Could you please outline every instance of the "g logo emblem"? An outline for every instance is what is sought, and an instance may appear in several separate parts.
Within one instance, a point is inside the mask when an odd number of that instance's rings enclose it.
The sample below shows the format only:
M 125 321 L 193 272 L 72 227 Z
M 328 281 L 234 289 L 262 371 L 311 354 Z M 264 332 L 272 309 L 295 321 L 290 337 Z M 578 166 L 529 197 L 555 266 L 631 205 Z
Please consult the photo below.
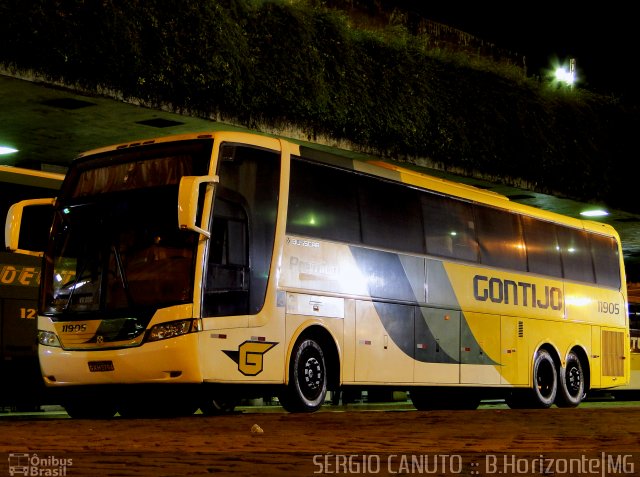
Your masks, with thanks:
M 276 342 L 250 341 L 245 341 L 238 347 L 238 351 L 224 351 L 232 360 L 238 364 L 238 369 L 243 375 L 250 376 L 255 376 L 259 374 L 263 371 L 264 354 L 267 352 L 277 344 Z

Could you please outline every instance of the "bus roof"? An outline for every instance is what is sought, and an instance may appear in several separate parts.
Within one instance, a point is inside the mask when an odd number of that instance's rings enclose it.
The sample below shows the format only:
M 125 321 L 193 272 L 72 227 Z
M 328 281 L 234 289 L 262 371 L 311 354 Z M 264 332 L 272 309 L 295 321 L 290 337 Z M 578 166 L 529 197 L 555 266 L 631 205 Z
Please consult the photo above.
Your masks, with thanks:
M 619 235 L 611 225 L 603 223 L 571 217 L 513 201 L 504 195 L 452 180 L 433 176 L 417 171 L 402 167 L 394 163 L 377 158 L 375 156 L 327 146 L 256 132 L 232 130 L 188 133 L 135 141 L 103 147 L 84 152 L 78 156 L 78 159 L 105 152 L 173 141 L 200 139 L 210 139 L 227 136 L 233 141 L 241 141 L 251 137 L 260 136 L 270 143 L 278 140 L 285 141 L 298 148 L 301 155 L 310 159 L 339 167 L 350 169 L 440 193 L 478 202 L 550 221 L 559 222 L 578 228 L 582 228 L 599 233 L 614 236 L 619 240 Z
M 63 174 L 56 173 L 10 166 L 0 165 L 0 182 L 44 188 L 58 190 L 60 187 L 64 178 Z

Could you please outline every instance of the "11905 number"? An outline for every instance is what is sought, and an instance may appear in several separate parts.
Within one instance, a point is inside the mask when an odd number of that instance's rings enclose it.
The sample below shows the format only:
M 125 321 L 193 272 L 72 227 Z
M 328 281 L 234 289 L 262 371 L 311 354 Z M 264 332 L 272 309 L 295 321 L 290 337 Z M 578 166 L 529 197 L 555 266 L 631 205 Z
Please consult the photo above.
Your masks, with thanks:
M 598 301 L 598 312 L 617 315 L 620 311 L 620 307 L 618 303 Z
M 62 332 L 65 333 L 74 333 L 85 332 L 87 328 L 87 324 L 66 324 L 62 326 Z

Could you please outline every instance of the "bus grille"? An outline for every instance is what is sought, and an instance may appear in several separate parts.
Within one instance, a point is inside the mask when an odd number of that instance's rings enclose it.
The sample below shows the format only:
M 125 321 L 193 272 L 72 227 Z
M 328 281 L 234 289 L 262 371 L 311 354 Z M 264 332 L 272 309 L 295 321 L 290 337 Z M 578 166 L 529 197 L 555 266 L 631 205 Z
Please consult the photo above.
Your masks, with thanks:
M 624 345 L 624 332 L 619 332 L 602 330 L 602 349 L 603 351 L 602 376 L 624 376 L 624 358 L 625 354 Z

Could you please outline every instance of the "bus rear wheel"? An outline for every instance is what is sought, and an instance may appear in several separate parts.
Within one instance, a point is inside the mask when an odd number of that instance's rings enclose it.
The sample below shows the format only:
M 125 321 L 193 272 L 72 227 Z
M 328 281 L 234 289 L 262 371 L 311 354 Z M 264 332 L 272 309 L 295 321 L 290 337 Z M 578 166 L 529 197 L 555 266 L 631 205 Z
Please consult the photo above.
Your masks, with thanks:
M 288 412 L 313 412 L 319 409 L 323 403 L 327 392 L 327 369 L 323 351 L 319 344 L 314 339 L 304 339 L 297 343 L 293 351 L 290 365 L 289 382 L 279 396 L 280 403 Z
M 559 376 L 559 387 L 556 399 L 556 405 L 559 407 L 577 407 L 581 402 L 585 394 L 585 377 L 581 361 L 574 351 L 572 351 L 567 355 L 565 367 L 560 369 Z

